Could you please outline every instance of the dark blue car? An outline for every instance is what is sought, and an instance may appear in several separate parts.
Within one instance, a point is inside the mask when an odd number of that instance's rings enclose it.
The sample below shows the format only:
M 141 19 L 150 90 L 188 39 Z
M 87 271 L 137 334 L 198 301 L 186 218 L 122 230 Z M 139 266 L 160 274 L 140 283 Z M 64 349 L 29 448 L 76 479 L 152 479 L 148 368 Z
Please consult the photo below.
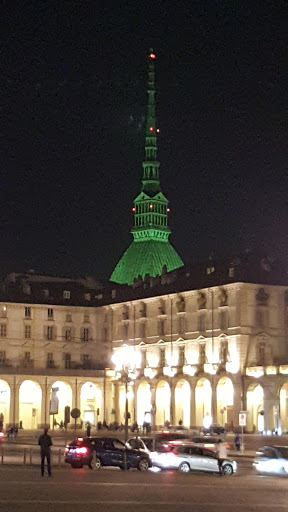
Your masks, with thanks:
M 90 437 L 82 438 L 78 437 L 65 447 L 65 462 L 70 463 L 73 468 L 82 468 L 85 464 L 91 469 L 99 469 L 103 466 L 115 466 L 124 469 L 136 468 L 141 471 L 146 471 L 152 465 L 148 454 L 140 450 L 128 448 L 123 442 L 116 438 L 112 437 Z

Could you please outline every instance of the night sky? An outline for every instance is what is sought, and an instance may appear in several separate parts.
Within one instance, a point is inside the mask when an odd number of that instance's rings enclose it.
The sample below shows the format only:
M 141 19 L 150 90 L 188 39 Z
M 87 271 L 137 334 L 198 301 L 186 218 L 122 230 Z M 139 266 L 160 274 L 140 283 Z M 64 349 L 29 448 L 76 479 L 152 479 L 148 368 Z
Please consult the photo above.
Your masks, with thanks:
M 287 1 L 257 0 L 146 1 L 98 2 L 94 0 L 5 1 L 1 0 L 1 63 L 2 69 L 1 102 L 1 241 L 0 252 L 1 274 L 34 268 L 37 272 L 60 275 L 93 275 L 99 278 L 108 278 L 115 265 L 132 240 L 131 230 L 133 200 L 140 190 L 144 154 L 147 72 L 147 52 L 153 46 L 156 56 L 157 119 L 161 131 L 158 141 L 162 191 L 170 201 L 171 242 L 185 263 L 251 249 L 261 248 L 284 259 L 288 253 L 287 176 L 288 142 L 288 74 Z

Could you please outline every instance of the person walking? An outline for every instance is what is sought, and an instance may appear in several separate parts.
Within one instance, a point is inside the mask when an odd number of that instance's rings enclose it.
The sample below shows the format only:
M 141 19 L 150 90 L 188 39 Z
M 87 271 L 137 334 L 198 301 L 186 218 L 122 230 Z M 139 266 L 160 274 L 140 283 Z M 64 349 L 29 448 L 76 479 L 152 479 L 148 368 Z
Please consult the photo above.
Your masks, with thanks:
M 222 470 L 222 464 L 224 459 L 227 459 L 227 453 L 226 444 L 220 439 L 218 439 L 216 448 L 216 452 L 218 460 L 218 463 L 219 473 L 221 477 L 223 475 Z
M 38 442 L 39 447 L 40 445 L 41 461 L 41 474 L 42 478 L 44 475 L 44 471 L 45 459 L 46 457 L 47 463 L 48 476 L 52 477 L 51 470 L 51 453 L 52 439 L 50 435 L 48 433 L 48 428 L 45 428 L 43 434 L 39 437 Z
M 239 434 L 237 433 L 235 437 L 234 443 L 237 451 L 240 451 L 241 442 Z
M 91 435 L 91 426 L 90 422 L 87 422 L 86 427 L 86 433 L 89 438 Z

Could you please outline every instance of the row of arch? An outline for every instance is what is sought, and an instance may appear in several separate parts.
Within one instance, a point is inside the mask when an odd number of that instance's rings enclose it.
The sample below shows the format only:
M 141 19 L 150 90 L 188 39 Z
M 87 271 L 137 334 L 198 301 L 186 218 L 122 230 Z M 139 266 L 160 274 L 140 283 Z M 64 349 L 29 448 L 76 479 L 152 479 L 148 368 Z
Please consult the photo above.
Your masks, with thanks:
M 132 418 L 141 425 L 146 420 L 152 410 L 155 414 L 155 426 L 163 425 L 167 421 L 177 424 L 181 421 L 187 427 L 194 425 L 199 427 L 205 423 L 205 418 L 210 418 L 213 422 L 230 427 L 238 424 L 241 402 L 239 397 L 235 397 L 234 386 L 230 378 L 225 376 L 219 380 L 216 389 L 215 405 L 213 402 L 211 382 L 205 378 L 199 379 L 194 390 L 192 390 L 189 382 L 184 379 L 178 381 L 174 391 L 174 396 L 171 396 L 171 387 L 166 380 L 159 381 L 154 394 L 148 381 L 142 381 L 138 386 L 135 397 L 132 385 L 128 391 L 128 407 Z M 246 430 L 250 432 L 257 431 L 261 432 L 265 431 L 264 411 L 265 407 L 264 388 L 256 382 L 248 386 L 245 399 L 247 414 Z M 288 383 L 284 383 L 281 387 L 278 399 L 270 404 L 272 423 L 267 419 L 266 423 L 271 428 L 288 432 Z M 121 418 L 124 418 L 125 404 L 125 390 L 122 385 L 120 392 L 120 402 Z M 151 422 L 154 415 L 150 414 Z
M 43 422 L 42 410 L 44 401 L 40 384 L 35 381 L 29 380 L 24 380 L 21 384 L 19 390 L 18 410 L 16 414 L 17 421 L 24 429 L 33 429 L 39 427 Z M 50 402 L 46 422 L 50 423 L 50 427 L 53 427 L 54 419 L 56 424 L 60 424 L 60 422 L 65 422 L 65 408 L 68 407 L 72 410 L 73 399 L 71 386 L 67 382 L 59 381 L 55 381 L 52 385 L 50 391 Z M 96 424 L 98 419 L 98 414 L 103 404 L 102 390 L 92 382 L 86 382 L 81 386 L 80 395 L 80 402 L 79 406 L 81 414 L 81 419 L 84 423 L 88 421 L 92 424 Z M 3 425 L 12 423 L 11 418 L 11 390 L 9 384 L 4 380 L 0 379 L 0 415 L 3 415 Z

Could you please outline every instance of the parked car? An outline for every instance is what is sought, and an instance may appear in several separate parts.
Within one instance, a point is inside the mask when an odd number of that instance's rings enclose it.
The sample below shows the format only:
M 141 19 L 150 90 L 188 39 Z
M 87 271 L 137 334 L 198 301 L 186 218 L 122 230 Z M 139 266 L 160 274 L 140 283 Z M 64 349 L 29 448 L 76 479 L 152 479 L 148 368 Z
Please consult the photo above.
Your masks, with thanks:
M 141 449 L 147 453 L 150 453 L 150 451 L 164 450 L 164 451 L 170 447 L 169 443 L 173 442 L 182 441 L 187 439 L 187 435 L 180 433 L 176 433 L 167 431 L 163 431 L 152 436 L 139 436 L 131 438 L 127 441 L 128 446 L 131 448 Z
M 218 458 L 212 451 L 201 447 L 189 444 L 187 445 L 183 444 L 178 446 L 172 446 L 170 451 L 162 452 L 151 452 L 150 457 L 153 465 L 161 469 L 175 469 L 187 473 L 194 470 L 215 473 L 219 473 Z M 222 461 L 222 473 L 225 475 L 230 475 L 237 471 L 237 463 L 234 461 L 227 458 Z
M 226 428 L 218 424 L 213 424 L 208 428 L 203 427 L 203 429 L 202 430 L 204 435 L 211 435 L 215 434 L 220 435 L 226 435 L 227 433 L 227 432 Z
M 101 466 L 115 466 L 125 470 L 125 463 L 128 469 L 135 468 L 141 471 L 147 471 L 152 464 L 149 455 L 141 450 L 128 448 L 123 442 L 116 438 L 112 437 L 88 437 L 84 438 L 78 438 L 72 441 L 65 449 L 65 462 L 70 463 L 73 468 L 82 468 L 85 464 L 91 469 L 100 469 Z
M 189 438 L 189 442 L 195 444 L 200 447 L 216 452 L 216 448 L 219 440 L 220 439 L 222 443 L 225 443 L 226 449 L 230 449 L 230 445 L 221 438 L 220 437 L 204 436 L 191 436 L 193 437 Z
M 288 475 L 288 446 L 277 446 L 265 446 L 260 448 L 256 453 L 257 457 L 254 459 L 253 466 L 259 474 L 277 474 Z

